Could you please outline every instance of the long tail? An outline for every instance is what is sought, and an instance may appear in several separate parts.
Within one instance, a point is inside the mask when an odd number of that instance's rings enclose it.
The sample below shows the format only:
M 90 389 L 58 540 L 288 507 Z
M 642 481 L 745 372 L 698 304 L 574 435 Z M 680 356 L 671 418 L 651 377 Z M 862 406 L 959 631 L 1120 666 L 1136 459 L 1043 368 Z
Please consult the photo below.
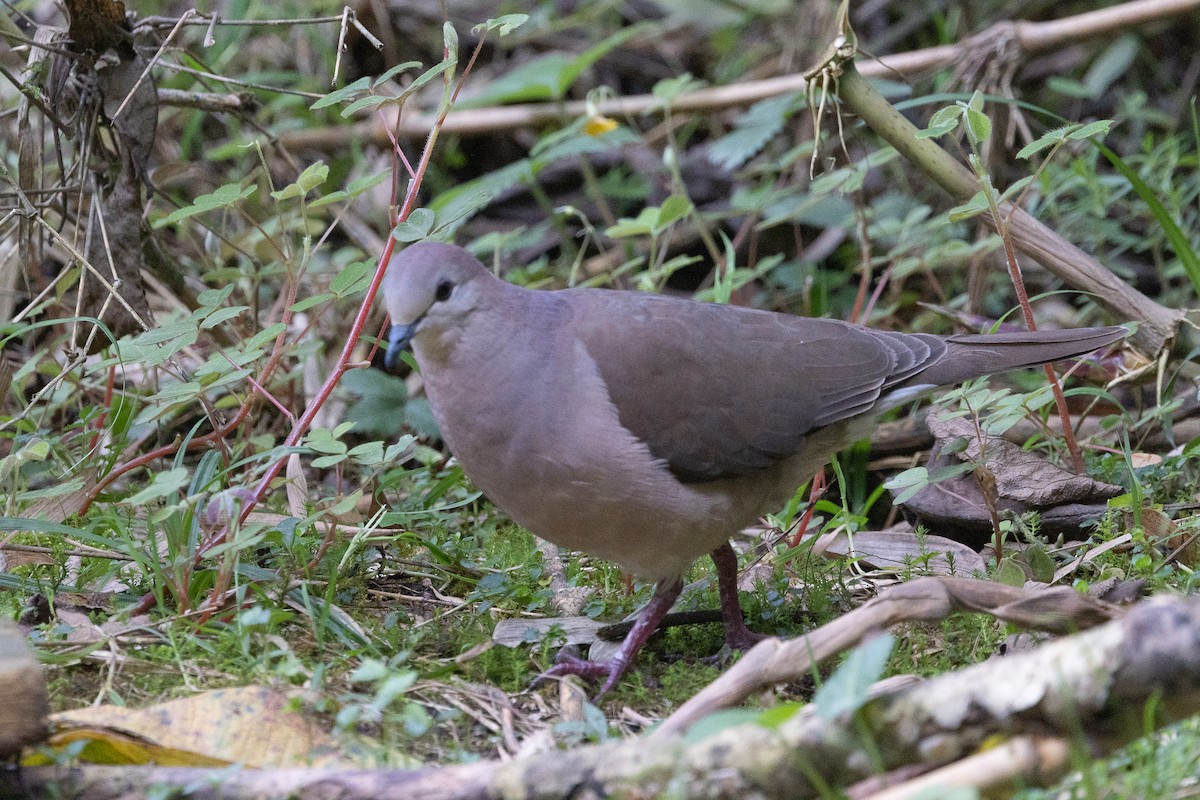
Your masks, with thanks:
M 945 352 L 940 358 L 907 380 L 906 384 L 951 385 L 985 375 L 1056 361 L 1090 352 L 1128 335 L 1126 328 L 1113 326 L 1027 332 L 972 335 L 955 335 L 944 338 Z

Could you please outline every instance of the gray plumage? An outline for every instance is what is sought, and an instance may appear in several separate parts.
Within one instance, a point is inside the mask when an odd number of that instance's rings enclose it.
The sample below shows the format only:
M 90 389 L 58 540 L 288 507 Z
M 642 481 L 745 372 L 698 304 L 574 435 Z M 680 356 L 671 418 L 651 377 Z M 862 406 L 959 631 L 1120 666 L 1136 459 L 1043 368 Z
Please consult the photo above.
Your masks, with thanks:
M 532 291 L 501 281 L 461 248 L 427 241 L 394 256 L 383 286 L 393 327 L 391 356 L 410 339 L 435 416 L 448 446 L 477 487 L 519 524 L 554 543 L 609 559 L 643 579 L 674 582 L 695 559 L 725 544 L 732 534 L 774 510 L 842 448 L 868 435 L 881 412 L 937 386 L 1088 352 L 1123 336 L 1122 327 L 978 336 L 938 336 L 877 331 L 834 320 L 806 318 L 648 294 L 596 289 Z

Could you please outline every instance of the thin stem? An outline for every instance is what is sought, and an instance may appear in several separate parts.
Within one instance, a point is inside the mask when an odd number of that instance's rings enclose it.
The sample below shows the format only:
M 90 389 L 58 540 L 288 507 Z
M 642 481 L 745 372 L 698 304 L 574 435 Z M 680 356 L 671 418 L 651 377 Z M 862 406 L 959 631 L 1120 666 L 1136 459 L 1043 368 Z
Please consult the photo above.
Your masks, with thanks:
M 329 376 L 319 389 L 284 441 L 284 449 L 297 446 L 345 373 L 352 369 L 367 366 L 369 362 L 350 362 L 364 329 L 393 253 L 396 242 L 390 233 L 345 342 Z M 220 544 L 229 541 L 237 527 L 244 525 L 252 512 L 263 499 L 285 463 L 285 459 L 281 457 L 271 462 L 243 505 L 237 519 L 206 539 L 197 549 L 193 563 L 198 565 L 210 550 Z M 404 201 L 397 215 L 397 221 L 405 220 L 415 205 L 424 174 L 431 160 L 440 129 L 440 125 L 435 125 L 428 136 L 415 174 L 409 183 Z M 439 118 L 443 120 L 453 106 L 484 42 L 481 37 L 459 80 L 447 99 Z M 205 621 L 218 606 L 215 601 L 220 598 L 228 587 L 231 571 L 222 570 L 210 594 L 213 601 L 200 621 Z M 144 597 L 140 606 L 147 602 Z

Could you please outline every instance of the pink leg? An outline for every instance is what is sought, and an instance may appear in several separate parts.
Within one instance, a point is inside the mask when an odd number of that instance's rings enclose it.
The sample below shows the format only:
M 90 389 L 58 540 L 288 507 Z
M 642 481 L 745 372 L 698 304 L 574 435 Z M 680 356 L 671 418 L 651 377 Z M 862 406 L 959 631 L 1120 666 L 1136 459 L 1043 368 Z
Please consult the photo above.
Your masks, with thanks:
M 732 649 L 741 650 L 747 649 L 765 637 L 749 630 L 745 623 L 739 601 L 737 583 L 737 557 L 730 544 L 726 542 L 710 553 L 717 572 L 719 595 L 727 645 Z
M 612 689 L 628 669 L 633 659 L 660 624 L 682 591 L 683 585 L 681 577 L 658 582 L 650 602 L 645 606 L 614 657 L 607 663 L 598 663 L 570 656 L 559 656 L 555 665 L 537 679 L 575 675 L 589 679 L 606 678 L 601 690 L 595 697 L 597 699 Z

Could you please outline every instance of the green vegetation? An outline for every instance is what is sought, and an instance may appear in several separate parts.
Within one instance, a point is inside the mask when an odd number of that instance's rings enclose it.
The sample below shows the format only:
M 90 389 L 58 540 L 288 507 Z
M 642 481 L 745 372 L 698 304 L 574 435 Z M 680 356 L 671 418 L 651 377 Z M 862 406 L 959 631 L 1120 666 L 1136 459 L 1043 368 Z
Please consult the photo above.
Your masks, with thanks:
M 401 244 L 430 236 L 455 239 L 526 286 L 600 285 L 668 292 L 900 329 L 950 333 L 954 314 L 974 329 L 1018 317 L 999 236 L 980 226 L 988 198 L 959 205 L 828 98 L 819 142 L 804 91 L 699 108 L 685 101 L 695 89 L 802 71 L 825 48 L 820 15 L 805 4 L 718 4 L 698 18 L 686 3 L 651 3 L 653 16 L 635 21 L 623 3 L 583 3 L 567 14 L 546 1 L 505 18 L 506 3 L 443 23 L 416 11 L 360 22 L 384 41 L 380 52 L 351 28 L 348 51 L 338 54 L 336 23 L 242 26 L 185 26 L 150 79 L 161 100 L 143 152 L 117 131 L 126 158 L 89 150 L 94 134 L 51 89 L 51 56 L 39 50 L 22 79 L 41 92 L 30 150 L 18 148 L 20 95 L 5 81 L 0 231 L 0 359 L 0 608 L 23 623 L 46 663 L 56 711 L 99 702 L 140 706 L 213 688 L 261 683 L 302 690 L 300 702 L 375 764 L 454 763 L 495 756 L 505 734 L 459 693 L 503 692 L 522 735 L 544 727 L 564 746 L 636 731 L 625 706 L 650 719 L 665 716 L 720 674 L 720 625 L 673 628 L 655 637 L 625 681 L 580 723 L 550 719 L 556 686 L 529 687 L 553 661 L 559 641 L 486 648 L 497 620 L 557 615 L 551 572 L 532 538 L 493 509 L 448 456 L 411 361 L 402 378 L 385 374 L 376 340 L 384 314 L 365 305 L 388 232 Z M 1031 53 L 995 62 L 1009 80 L 950 70 L 875 83 L 933 138 L 971 162 L 978 177 L 1168 309 L 1196 309 L 1200 279 L 1200 126 L 1191 89 L 1181 90 L 1192 27 L 1171 22 L 1079 41 L 1057 61 Z M 1200 434 L 1194 424 L 1194 336 L 1187 330 L 1142 384 L 1069 384 L 1070 407 L 1100 420 L 1083 441 L 1087 473 L 1124 489 L 1097 525 L 1076 537 L 1040 536 L 1038 514 L 1004 520 L 1005 547 L 1024 552 L 988 569 L 1002 580 L 1052 576 L 1083 591 L 1109 580 L 1145 579 L 1148 593 L 1192 590 Z M 811 501 L 806 486 L 742 563 L 768 565 L 743 607 L 755 631 L 794 637 L 855 607 L 888 581 L 925 574 L 928 558 L 888 572 L 781 543 L 807 511 L 809 532 L 877 530 L 895 519 L 883 482 L 910 466 L 897 491 L 937 479 L 913 461 L 879 463 L 863 445 L 842 456 L 832 490 Z M 1108 762 L 1084 763 L 1057 796 L 1175 798 L 1196 780 L 1200 735 L 1194 720 L 1144 738 Z M 851 20 L 867 53 L 894 53 L 951 43 L 1019 13 L 1014 4 L 991 2 L 938 11 L 892 2 Z M 1012 631 L 988 617 L 961 614 L 940 623 L 900 625 L 884 674 L 935 675 L 991 657 Z M 998 430 L 1028 419 L 1047 429 L 1055 405 L 1039 371 L 962 391 L 942 403 Z M 567 554 L 565 585 L 589 590 L 582 613 L 618 622 L 651 596 L 608 563 Z M 1102 308 L 1023 260 L 1033 310 L 1048 324 L 1102 324 Z M 132 209 L 102 204 L 133 161 L 154 186 Z M 452 108 L 492 112 L 474 129 L 447 127 L 427 142 L 436 115 Z M 499 121 L 498 105 L 548 101 L 547 115 L 512 127 Z M 199 108 L 164 92 L 243 92 L 222 110 Z M 297 16 L 296 8 L 235 3 L 225 20 Z M 1025 447 L 1070 465 L 1061 438 L 1038 434 Z M 828 671 L 780 691 L 776 702 L 808 701 Z M 605 112 L 614 95 L 654 97 L 645 113 Z M 14 76 L 26 68 L 25 29 L 0 60 Z M 715 579 L 683 598 L 687 610 L 717 607 Z M 80 256 L 113 281 L 98 293 Z M 1129 541 L 1080 561 L 1079 556 L 1128 534 Z M 115 242 L 100 245 L 102 211 Z M 16 3 L 14 27 L 35 4 Z M 712 576 L 705 560 L 687 578 Z M 135 11 L 180 14 L 182 5 Z

